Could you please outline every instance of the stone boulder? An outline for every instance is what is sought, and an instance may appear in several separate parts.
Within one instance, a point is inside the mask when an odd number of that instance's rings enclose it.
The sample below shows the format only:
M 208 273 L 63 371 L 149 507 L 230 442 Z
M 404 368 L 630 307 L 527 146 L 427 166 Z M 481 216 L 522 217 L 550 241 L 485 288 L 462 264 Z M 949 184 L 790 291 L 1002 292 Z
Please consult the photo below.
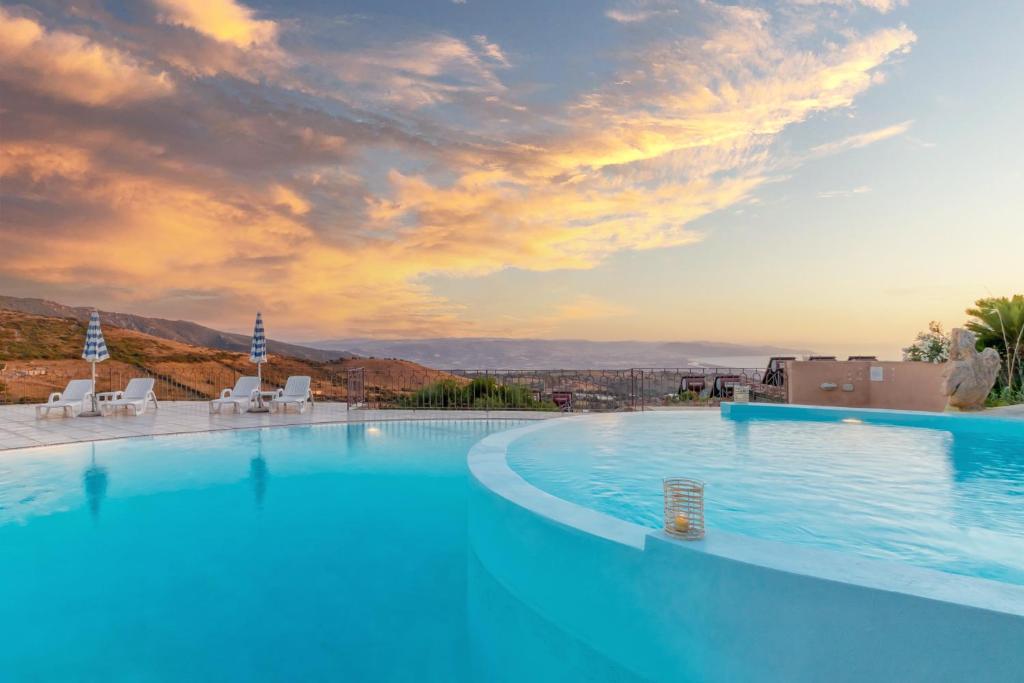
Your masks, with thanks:
M 943 377 L 943 389 L 948 398 L 948 406 L 964 410 L 978 410 L 984 407 L 985 400 L 995 383 L 1001 364 L 1000 356 L 995 349 L 987 348 L 980 354 L 976 349 L 976 339 L 974 334 L 967 330 L 956 328 L 951 331 L 950 359 Z

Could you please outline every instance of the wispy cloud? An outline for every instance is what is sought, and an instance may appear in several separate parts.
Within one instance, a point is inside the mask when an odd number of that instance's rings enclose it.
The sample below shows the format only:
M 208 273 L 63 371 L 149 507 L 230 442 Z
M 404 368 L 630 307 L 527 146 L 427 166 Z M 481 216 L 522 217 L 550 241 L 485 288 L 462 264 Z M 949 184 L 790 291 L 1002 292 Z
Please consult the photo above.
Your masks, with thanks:
M 503 66 L 510 66 L 509 61 L 500 46 L 496 43 L 488 41 L 487 36 L 483 35 L 474 35 L 473 38 L 483 55 Z
M 874 130 L 849 136 L 839 140 L 815 146 L 811 150 L 811 156 L 826 156 L 853 149 L 861 148 L 875 143 L 905 134 L 913 124 L 912 119 L 900 123 Z
M 823 199 L 840 198 L 847 198 L 871 192 L 871 188 L 868 186 L 860 186 L 850 189 L 823 191 L 818 193 L 818 197 Z
M 605 11 L 605 16 L 615 22 L 625 24 L 640 24 L 654 18 L 678 15 L 680 10 L 665 0 L 627 0 Z
M 435 34 L 391 45 L 323 55 L 314 58 L 327 72 L 319 78 L 324 84 L 315 92 L 325 96 L 339 95 L 353 102 L 351 95 L 357 92 L 364 101 L 381 102 L 413 109 L 450 102 L 466 95 L 483 96 L 502 94 L 506 89 L 496 72 L 498 68 L 508 66 L 507 60 L 497 44 L 487 42 L 485 35 L 474 39 L 477 49 L 467 42 L 446 34 Z
M 884 14 L 889 12 L 898 7 L 906 6 L 908 4 L 907 0 L 790 0 L 793 4 L 806 6 L 821 5 L 828 5 L 849 8 L 859 6 L 869 8 Z

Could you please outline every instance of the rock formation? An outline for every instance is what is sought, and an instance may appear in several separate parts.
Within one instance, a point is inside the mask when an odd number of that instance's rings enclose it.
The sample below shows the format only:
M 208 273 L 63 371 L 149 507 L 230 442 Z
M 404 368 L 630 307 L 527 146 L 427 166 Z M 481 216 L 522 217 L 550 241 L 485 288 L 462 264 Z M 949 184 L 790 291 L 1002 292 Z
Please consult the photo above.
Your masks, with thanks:
M 976 339 L 974 334 L 967 330 L 955 328 L 951 331 L 950 357 L 944 377 L 944 392 L 948 397 L 948 406 L 965 410 L 978 410 L 984 407 L 985 400 L 994 385 L 1001 363 L 999 355 L 995 349 L 987 348 L 980 354 L 976 349 Z

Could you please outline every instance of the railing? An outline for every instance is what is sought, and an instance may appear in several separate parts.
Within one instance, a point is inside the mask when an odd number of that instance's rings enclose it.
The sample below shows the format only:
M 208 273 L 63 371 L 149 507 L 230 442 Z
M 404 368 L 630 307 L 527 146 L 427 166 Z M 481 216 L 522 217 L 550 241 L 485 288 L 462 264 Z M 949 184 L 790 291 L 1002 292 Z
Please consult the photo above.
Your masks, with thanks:
M 521 409 L 555 411 L 617 411 L 682 406 L 712 406 L 731 398 L 736 385 L 751 386 L 751 401 L 785 402 L 785 386 L 780 373 L 765 377 L 764 369 L 742 368 L 639 368 L 615 370 L 440 370 L 404 366 L 389 367 L 378 364 L 369 367 L 340 370 L 317 369 L 312 385 L 315 401 L 348 401 L 351 407 L 429 409 Z M 156 381 L 155 389 L 159 400 L 209 400 L 234 383 L 242 373 L 226 367 L 154 371 L 143 367 L 100 364 L 97 369 L 97 392 L 123 389 L 130 377 L 153 377 Z M 45 374 L 32 374 L 24 368 L 5 368 L 0 375 L 0 403 L 45 401 L 50 392 L 62 390 L 70 379 L 89 378 L 89 367 L 84 363 L 72 370 L 48 369 Z M 263 367 L 264 388 L 282 387 L 288 377 L 269 363 Z
M 349 408 L 354 408 L 361 407 L 366 404 L 365 381 L 365 370 L 362 368 L 355 368 L 347 371 L 346 376 L 346 398 Z
M 406 368 L 377 370 L 365 378 L 365 404 L 372 408 L 473 409 L 507 409 L 617 411 L 679 406 L 713 406 L 732 397 L 734 385 L 751 386 L 751 401 L 785 402 L 785 389 L 780 378 L 771 378 L 778 384 L 769 385 L 764 382 L 764 370 L 751 368 L 638 368 L 619 370 L 448 370 L 443 373 Z

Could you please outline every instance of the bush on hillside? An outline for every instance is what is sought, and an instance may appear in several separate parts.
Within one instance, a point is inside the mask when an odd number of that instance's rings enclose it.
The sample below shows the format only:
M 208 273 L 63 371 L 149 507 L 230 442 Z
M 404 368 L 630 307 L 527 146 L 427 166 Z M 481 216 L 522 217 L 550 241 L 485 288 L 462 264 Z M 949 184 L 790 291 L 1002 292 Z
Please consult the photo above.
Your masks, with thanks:
M 498 384 L 494 378 L 476 378 L 464 384 L 452 379 L 442 380 L 399 399 L 399 406 L 407 408 L 464 408 L 490 410 L 507 409 L 540 410 L 552 411 L 558 409 L 553 402 L 537 400 L 530 389 L 524 386 Z

